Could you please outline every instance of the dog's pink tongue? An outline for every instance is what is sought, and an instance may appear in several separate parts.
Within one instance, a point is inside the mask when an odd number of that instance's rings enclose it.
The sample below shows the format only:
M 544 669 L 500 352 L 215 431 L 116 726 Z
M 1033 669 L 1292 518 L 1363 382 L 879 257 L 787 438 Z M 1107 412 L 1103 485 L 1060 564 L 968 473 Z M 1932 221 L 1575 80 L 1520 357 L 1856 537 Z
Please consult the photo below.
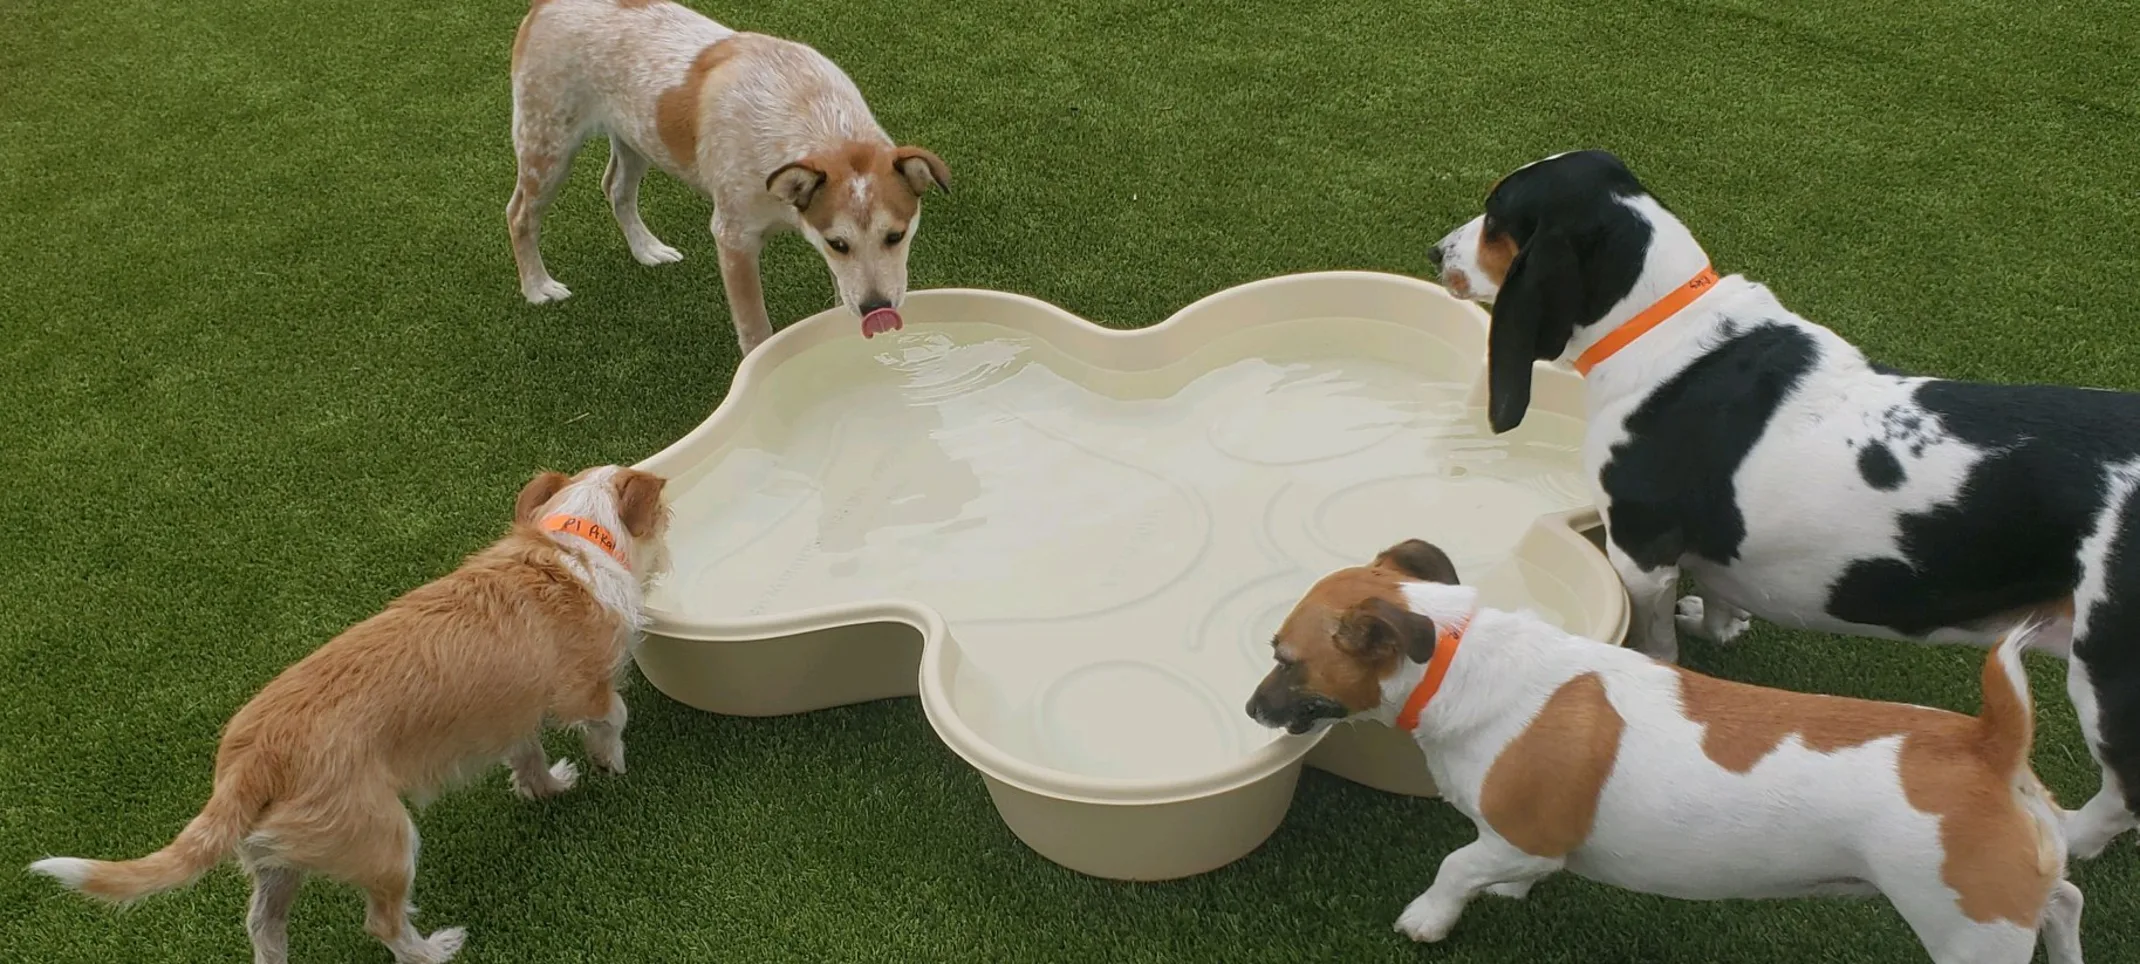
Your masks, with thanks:
M 903 325 L 902 318 L 894 308 L 880 308 L 866 314 L 862 320 L 862 331 L 865 337 L 873 338 L 875 334 L 901 329 Z

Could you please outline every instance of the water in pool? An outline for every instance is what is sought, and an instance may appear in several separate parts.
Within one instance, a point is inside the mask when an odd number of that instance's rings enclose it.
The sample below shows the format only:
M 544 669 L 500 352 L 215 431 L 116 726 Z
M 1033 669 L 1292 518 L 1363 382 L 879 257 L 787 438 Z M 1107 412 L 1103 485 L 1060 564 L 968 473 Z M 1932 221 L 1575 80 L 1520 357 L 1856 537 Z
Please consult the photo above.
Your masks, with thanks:
M 1409 536 L 1425 537 L 1448 550 L 1468 582 L 1498 564 L 1539 516 L 1583 505 L 1575 421 L 1537 413 L 1511 436 L 1492 438 L 1458 376 L 1476 365 L 1425 332 L 1367 319 L 1315 319 L 1256 326 L 1154 370 L 1096 369 L 1014 329 L 962 324 L 821 344 L 779 365 L 760 387 L 741 444 L 673 483 L 672 570 L 652 601 L 679 615 L 714 618 L 766 614 L 880 598 L 921 600 L 943 613 L 963 658 L 953 695 L 967 724 L 1006 751 L 1043 765 L 1095 777 L 1173 777 L 1220 768 L 1274 739 L 1241 709 L 1269 662 L 1269 638 L 1289 607 L 1317 577 Z

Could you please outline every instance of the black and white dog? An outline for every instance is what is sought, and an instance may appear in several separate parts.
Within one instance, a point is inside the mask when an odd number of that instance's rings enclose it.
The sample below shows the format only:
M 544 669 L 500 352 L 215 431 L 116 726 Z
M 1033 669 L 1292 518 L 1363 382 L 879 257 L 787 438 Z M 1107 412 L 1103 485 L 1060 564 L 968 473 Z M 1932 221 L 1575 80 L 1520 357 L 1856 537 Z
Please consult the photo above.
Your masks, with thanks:
M 1766 287 L 1737 275 L 1718 277 L 1692 234 L 1614 155 L 1586 150 L 1539 160 L 1506 176 L 1491 189 L 1482 214 L 1439 240 L 1432 256 L 1447 289 L 1491 306 L 1489 419 L 1498 433 L 1524 420 L 1536 360 L 1572 359 L 1587 378 L 1589 419 L 1583 458 L 1608 529 L 1608 554 L 1632 597 L 1630 644 L 1661 659 L 1677 659 L 1677 629 L 1724 642 L 1744 629 L 1749 613 L 1791 627 L 1910 640 L 1993 644 L 2008 628 L 2039 614 L 2054 621 L 2037 646 L 2069 657 L 2069 691 L 2104 781 L 2100 793 L 2065 820 L 2072 853 L 2092 858 L 2140 817 L 2140 395 L 2069 387 L 1980 384 L 1905 375 L 1875 364 L 1837 334 L 1789 311 Z M 1674 602 L 1681 571 L 1694 577 L 1697 594 Z

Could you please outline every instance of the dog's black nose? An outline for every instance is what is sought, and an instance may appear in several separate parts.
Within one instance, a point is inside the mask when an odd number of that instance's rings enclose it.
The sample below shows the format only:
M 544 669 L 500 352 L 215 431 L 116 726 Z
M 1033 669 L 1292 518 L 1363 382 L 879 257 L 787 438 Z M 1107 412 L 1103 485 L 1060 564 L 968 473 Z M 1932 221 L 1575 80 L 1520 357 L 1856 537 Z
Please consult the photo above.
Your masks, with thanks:
M 1433 268 L 1439 271 L 1443 266 L 1445 256 L 1441 246 L 1437 244 L 1430 247 L 1428 254 L 1428 259 Z
M 860 306 L 860 313 L 865 316 L 875 311 L 886 309 L 893 307 L 890 301 L 880 296 L 865 300 Z

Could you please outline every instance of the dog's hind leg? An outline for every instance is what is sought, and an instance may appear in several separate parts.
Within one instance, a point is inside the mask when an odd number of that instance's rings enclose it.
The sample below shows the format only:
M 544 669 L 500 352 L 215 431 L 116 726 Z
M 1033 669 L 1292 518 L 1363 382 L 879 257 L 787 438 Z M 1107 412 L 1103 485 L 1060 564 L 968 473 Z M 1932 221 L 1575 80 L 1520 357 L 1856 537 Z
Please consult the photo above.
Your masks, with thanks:
M 2036 943 L 2036 929 L 1999 917 L 1983 923 L 1965 914 L 1956 893 L 1943 877 L 1944 858 L 1935 851 L 1918 858 L 1875 863 L 1872 882 L 1910 926 L 1934 964 L 2030 964 Z
M 538 732 L 530 736 L 512 750 L 507 759 L 510 769 L 509 782 L 513 792 L 526 799 L 540 799 L 558 795 L 571 789 L 577 783 L 578 769 L 571 761 L 563 759 L 549 763 Z
M 638 204 L 639 186 L 649 166 L 647 158 L 619 137 L 610 135 L 610 154 L 603 176 L 603 186 L 614 216 L 626 239 L 632 255 L 640 264 L 651 266 L 677 262 L 683 259 L 682 253 L 657 239 L 643 222 Z
M 1500 894 L 1519 889 L 1527 893 L 1530 884 L 1563 868 L 1564 860 L 1527 854 L 1484 828 L 1479 839 L 1445 857 L 1430 888 L 1406 906 L 1394 927 L 1417 942 L 1438 942 L 1447 936 L 1470 901 L 1483 891 L 1491 889 Z
M 2132 690 L 2140 684 L 2140 676 L 2113 677 L 2114 686 L 2097 679 L 2087 659 L 2086 636 L 2077 640 L 2074 658 L 2068 664 L 2068 692 L 2074 703 L 2088 749 L 2101 766 L 2102 780 L 2098 793 L 2078 810 L 2066 811 L 2063 828 L 2071 855 L 2082 860 L 2099 856 L 2117 836 L 2140 825 L 2131 791 L 2140 788 L 2140 693 Z
M 445 928 L 426 937 L 418 932 L 408 918 L 416 912 L 410 901 L 419 844 L 418 835 L 405 810 L 396 802 L 392 807 L 372 810 L 363 819 L 351 821 L 351 852 L 338 875 L 362 888 L 367 895 L 366 930 L 388 947 L 398 964 L 443 964 L 457 954 L 467 937 L 464 928 Z M 358 823 L 369 824 L 360 843 L 355 837 Z
M 2097 795 L 2077 811 L 2066 812 L 2063 829 L 2072 855 L 2086 860 L 2100 854 L 2114 838 L 2140 824 L 2140 704 L 2140 467 L 2125 467 L 2110 474 L 2108 506 L 2080 550 L 2081 579 L 2074 595 L 2073 635 L 2067 685 L 2089 752 L 2102 768 L 2102 783 Z
M 2058 880 L 2048 897 L 2040 927 L 2040 935 L 2049 964 L 2084 964 L 2078 932 L 2085 900 L 2079 888 L 2068 880 Z
M 255 964 L 288 964 L 287 934 L 289 914 L 302 882 L 302 872 L 285 866 L 248 860 L 245 866 L 253 886 L 246 924 L 253 948 Z
M 569 298 L 570 290 L 549 275 L 540 252 L 540 229 L 545 212 L 569 174 L 574 157 L 588 131 L 586 117 L 569 102 L 569 93 L 541 92 L 543 79 L 515 70 L 512 134 L 518 169 L 514 189 L 506 210 L 512 249 L 523 295 L 530 303 L 539 304 Z

